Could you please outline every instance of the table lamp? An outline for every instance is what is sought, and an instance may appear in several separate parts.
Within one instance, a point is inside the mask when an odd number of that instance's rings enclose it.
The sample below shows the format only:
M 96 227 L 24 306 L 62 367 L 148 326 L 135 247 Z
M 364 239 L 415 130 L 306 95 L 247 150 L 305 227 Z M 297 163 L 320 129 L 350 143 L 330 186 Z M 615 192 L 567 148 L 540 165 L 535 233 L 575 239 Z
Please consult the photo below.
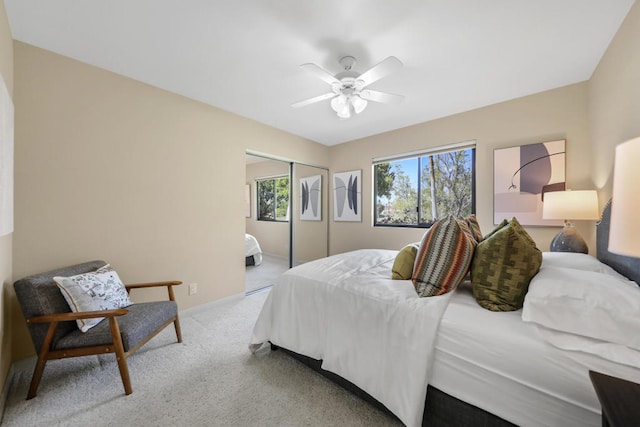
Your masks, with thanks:
M 597 192 L 594 190 L 585 190 L 573 191 L 569 190 L 567 191 L 559 191 L 547 192 L 544 194 L 543 211 L 543 219 L 564 220 L 564 227 L 554 238 L 551 243 L 550 248 L 551 252 L 569 252 L 588 253 L 588 246 L 571 222 L 573 220 L 595 220 L 599 219 Z
M 636 257 L 640 257 L 640 223 L 637 216 L 640 211 L 640 191 L 638 187 L 640 180 L 640 136 L 620 144 L 616 147 L 613 186 L 609 243 L 609 251 L 618 254 Z

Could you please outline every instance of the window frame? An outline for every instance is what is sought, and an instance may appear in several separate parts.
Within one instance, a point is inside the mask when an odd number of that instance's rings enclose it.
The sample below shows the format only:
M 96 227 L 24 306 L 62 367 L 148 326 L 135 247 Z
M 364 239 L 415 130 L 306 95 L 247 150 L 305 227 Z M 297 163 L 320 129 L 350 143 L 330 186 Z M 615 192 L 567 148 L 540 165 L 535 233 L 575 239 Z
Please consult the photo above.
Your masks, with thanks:
M 471 194 L 471 214 L 476 214 L 476 142 L 474 140 L 460 143 L 436 147 L 429 149 L 379 158 L 373 159 L 372 164 L 373 186 L 373 213 L 372 218 L 374 227 L 416 228 L 427 229 L 431 227 L 434 223 L 419 223 L 423 213 L 422 201 L 422 180 L 423 164 L 422 159 L 441 154 L 458 151 L 471 150 L 471 186 L 470 190 Z M 417 221 L 415 224 L 379 223 L 378 202 L 378 176 L 376 167 L 380 164 L 397 162 L 412 159 L 417 159 L 417 183 L 416 187 L 417 197 L 417 204 L 416 208 L 417 216 Z
M 290 219 L 291 197 L 290 198 L 291 188 L 291 180 L 289 174 L 281 174 L 283 175 L 278 175 L 260 178 L 255 178 L 256 186 L 256 220 L 259 221 L 272 222 L 289 223 Z M 273 218 L 269 218 L 261 216 L 260 187 L 262 182 L 273 181 L 274 191 Z M 278 187 L 277 181 L 281 180 L 286 178 L 287 182 L 286 187 L 289 193 L 287 197 L 287 206 L 285 210 L 285 219 L 278 219 L 278 215 L 277 213 L 279 204 L 278 203 L 277 189 Z

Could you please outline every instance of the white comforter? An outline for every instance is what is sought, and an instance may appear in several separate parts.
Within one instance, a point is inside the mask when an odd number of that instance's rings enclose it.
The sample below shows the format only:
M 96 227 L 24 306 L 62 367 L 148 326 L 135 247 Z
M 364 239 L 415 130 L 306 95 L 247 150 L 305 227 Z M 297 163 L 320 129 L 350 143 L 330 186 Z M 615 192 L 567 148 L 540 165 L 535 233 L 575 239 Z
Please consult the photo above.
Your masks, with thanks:
M 408 426 L 421 425 L 430 369 L 433 359 L 434 343 L 440 321 L 451 295 L 425 298 L 418 297 L 411 281 L 391 280 L 391 269 L 397 251 L 365 249 L 329 257 L 295 267 L 280 277 L 267 299 L 254 328 L 250 348 L 255 349 L 267 341 L 279 346 L 310 357 L 323 360 L 322 368 L 335 373 L 357 385 L 383 404 Z

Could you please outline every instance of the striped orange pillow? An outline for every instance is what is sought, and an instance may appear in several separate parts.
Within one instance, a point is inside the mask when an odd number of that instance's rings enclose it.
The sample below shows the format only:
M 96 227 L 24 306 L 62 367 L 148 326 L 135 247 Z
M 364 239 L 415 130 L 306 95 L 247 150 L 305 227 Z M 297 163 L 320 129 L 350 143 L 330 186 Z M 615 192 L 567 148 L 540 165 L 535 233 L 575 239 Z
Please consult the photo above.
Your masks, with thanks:
M 419 296 L 424 297 L 441 295 L 455 289 L 465 277 L 469 269 L 477 243 L 465 221 L 456 219 L 452 216 L 434 222 L 431 228 L 423 237 L 415 262 L 412 279 L 415 288 Z
M 483 240 L 483 236 L 480 227 L 479 223 L 476 216 L 472 214 L 466 218 L 465 219 L 466 223 L 468 226 L 470 230 L 472 235 L 476 241 L 478 243 L 479 243 Z

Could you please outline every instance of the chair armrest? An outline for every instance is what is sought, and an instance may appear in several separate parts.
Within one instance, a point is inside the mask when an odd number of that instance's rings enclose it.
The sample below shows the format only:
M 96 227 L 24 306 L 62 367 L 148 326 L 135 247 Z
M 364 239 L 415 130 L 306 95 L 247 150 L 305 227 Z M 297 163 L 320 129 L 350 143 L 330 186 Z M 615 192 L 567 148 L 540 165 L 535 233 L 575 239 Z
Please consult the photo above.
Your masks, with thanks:
M 125 287 L 128 291 L 132 289 L 141 288 L 159 287 L 164 286 L 175 286 L 180 285 L 183 283 L 180 281 L 165 281 L 161 282 L 142 283 L 136 284 L 126 284 Z
M 27 323 L 45 323 L 67 321 L 71 321 L 81 319 L 109 317 L 114 317 L 124 315 L 128 313 L 128 309 L 119 309 L 77 312 L 58 313 L 49 315 L 36 316 L 26 319 Z
M 132 289 L 138 289 L 156 287 L 161 287 L 165 286 L 167 288 L 169 300 L 171 301 L 175 301 L 175 298 L 172 286 L 182 285 L 182 281 L 166 281 L 162 282 L 158 282 L 144 283 L 124 285 L 129 294 Z

